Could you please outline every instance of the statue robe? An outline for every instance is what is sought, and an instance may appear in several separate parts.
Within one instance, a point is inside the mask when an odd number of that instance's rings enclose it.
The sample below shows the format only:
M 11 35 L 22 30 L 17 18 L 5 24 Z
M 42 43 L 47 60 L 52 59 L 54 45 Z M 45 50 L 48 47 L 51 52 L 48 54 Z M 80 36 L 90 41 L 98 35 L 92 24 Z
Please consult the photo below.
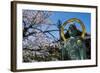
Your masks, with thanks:
M 86 48 L 84 42 L 78 37 L 71 37 L 67 40 L 69 41 L 64 42 L 64 45 L 62 47 L 62 59 L 65 60 L 82 60 L 87 58 L 86 53 Z

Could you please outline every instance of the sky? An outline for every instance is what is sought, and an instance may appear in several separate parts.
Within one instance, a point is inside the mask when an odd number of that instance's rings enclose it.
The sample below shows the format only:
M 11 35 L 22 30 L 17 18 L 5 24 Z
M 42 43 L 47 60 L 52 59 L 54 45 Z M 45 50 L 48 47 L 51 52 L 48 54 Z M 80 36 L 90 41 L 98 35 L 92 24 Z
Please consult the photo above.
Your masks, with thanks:
M 65 21 L 71 18 L 77 18 L 81 20 L 84 24 L 87 32 L 90 33 L 91 31 L 91 27 L 90 29 L 91 25 L 91 14 L 90 13 L 86 13 L 72 12 L 64 12 L 57 11 L 53 12 L 53 13 L 50 17 L 50 18 L 53 23 L 57 23 L 58 20 L 61 20 L 63 24 L 64 22 Z M 76 22 L 76 24 L 77 24 L 77 23 Z M 80 28 L 79 27 L 79 29 L 80 29 Z

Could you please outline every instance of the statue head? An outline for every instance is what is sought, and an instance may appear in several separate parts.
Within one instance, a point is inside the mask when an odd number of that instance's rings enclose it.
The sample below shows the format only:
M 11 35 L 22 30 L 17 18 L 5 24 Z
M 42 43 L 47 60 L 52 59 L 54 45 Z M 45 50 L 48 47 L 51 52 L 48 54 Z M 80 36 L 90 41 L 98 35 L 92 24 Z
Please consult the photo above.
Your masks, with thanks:
M 71 24 L 68 29 L 69 36 L 71 37 L 75 37 L 77 34 L 77 29 L 75 25 L 76 24 Z

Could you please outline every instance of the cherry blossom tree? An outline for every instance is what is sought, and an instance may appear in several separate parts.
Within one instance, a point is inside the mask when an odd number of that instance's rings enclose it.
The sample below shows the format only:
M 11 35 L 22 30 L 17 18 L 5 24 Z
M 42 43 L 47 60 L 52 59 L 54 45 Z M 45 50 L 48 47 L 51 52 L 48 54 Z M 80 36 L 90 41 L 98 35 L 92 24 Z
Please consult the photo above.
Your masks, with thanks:
M 55 44 L 52 45 L 52 42 L 55 41 L 56 37 L 50 32 L 55 31 L 59 31 L 58 27 L 56 27 L 58 26 L 52 23 L 51 22 L 49 18 L 52 14 L 52 12 L 48 11 L 31 10 L 23 10 L 23 22 L 22 20 L 23 24 L 23 44 L 22 42 L 23 46 L 23 51 L 24 49 L 23 54 L 24 63 L 25 62 L 30 62 L 34 60 L 36 59 L 36 60 L 40 58 L 40 56 L 43 56 L 41 57 L 43 61 L 44 60 L 51 60 L 51 58 L 47 59 L 43 57 L 46 57 L 51 55 L 47 54 L 50 53 L 46 50 L 48 49 L 49 51 L 50 49 L 51 44 L 53 48 L 53 45 L 55 48 Z M 56 30 L 49 30 L 50 26 L 53 26 L 57 28 Z M 40 55 L 39 57 L 38 57 L 39 53 Z M 49 37 L 48 35 L 49 33 Z M 37 56 L 38 58 L 36 58 Z M 34 56 L 34 59 L 33 58 Z

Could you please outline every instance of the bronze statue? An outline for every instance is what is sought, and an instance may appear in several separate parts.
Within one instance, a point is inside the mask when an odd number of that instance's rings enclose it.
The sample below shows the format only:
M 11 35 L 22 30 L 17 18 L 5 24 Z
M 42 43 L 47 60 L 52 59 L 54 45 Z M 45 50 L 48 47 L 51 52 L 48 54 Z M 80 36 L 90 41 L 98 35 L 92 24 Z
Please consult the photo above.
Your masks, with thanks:
M 67 31 L 67 34 L 69 34 L 69 38 L 68 39 L 64 38 L 66 37 L 64 34 L 63 28 L 64 29 L 63 27 L 65 26 L 65 24 L 64 22 L 64 24 L 62 27 L 62 31 L 61 35 L 63 39 L 63 43 L 61 47 L 62 53 L 62 59 L 65 60 L 80 60 L 87 59 L 87 54 L 86 50 L 87 48 L 84 41 L 85 32 L 85 28 L 84 24 L 82 24 L 82 26 L 83 30 L 82 28 L 83 31 L 81 35 L 82 36 L 77 36 L 79 35 L 79 31 L 76 27 L 75 24 L 70 24 L 70 25 Z M 78 19 L 74 18 L 72 19 L 71 19 L 68 21 L 66 23 L 69 22 L 71 22 L 75 20 L 81 23 L 83 22 L 80 22 Z

